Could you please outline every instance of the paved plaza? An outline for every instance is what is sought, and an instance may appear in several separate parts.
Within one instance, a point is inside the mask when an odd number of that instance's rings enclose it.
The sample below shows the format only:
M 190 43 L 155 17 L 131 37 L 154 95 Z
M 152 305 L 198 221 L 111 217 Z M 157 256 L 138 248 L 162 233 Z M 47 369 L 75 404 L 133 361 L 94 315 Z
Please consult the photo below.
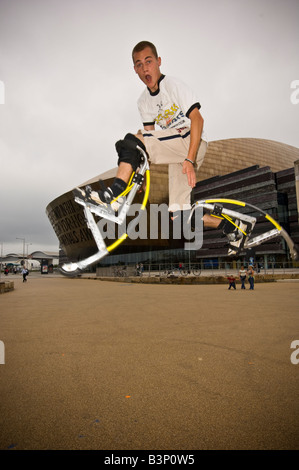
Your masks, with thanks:
M 0 338 L 5 348 L 5 363 L 0 365 L 0 449 L 89 449 L 114 450 L 299 449 L 299 410 L 298 397 L 299 375 L 299 355 L 291 346 L 292 341 L 299 340 L 299 281 L 295 280 L 256 284 L 255 290 L 228 290 L 226 285 L 157 285 L 95 280 L 82 278 L 74 279 L 48 275 L 30 276 L 25 284 L 19 276 L 13 277 L 15 291 L 0 295 Z

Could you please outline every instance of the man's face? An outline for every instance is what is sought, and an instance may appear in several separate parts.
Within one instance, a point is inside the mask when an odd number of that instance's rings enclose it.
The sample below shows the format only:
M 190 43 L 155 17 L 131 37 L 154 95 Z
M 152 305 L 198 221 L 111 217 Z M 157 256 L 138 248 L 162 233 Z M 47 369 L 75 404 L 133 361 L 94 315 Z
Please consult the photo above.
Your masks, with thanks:
M 161 62 L 161 58 L 156 59 L 150 47 L 148 47 L 140 52 L 134 54 L 134 68 L 139 77 L 146 86 L 154 93 L 158 88 L 158 81 L 161 76 L 160 68 Z

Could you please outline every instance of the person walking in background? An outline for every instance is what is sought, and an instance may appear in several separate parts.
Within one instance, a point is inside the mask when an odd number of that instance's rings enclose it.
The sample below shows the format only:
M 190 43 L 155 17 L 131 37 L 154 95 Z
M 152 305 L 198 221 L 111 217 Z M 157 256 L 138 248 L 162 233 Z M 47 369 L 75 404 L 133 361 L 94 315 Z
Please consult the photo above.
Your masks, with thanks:
M 249 285 L 250 283 L 250 290 L 254 290 L 255 274 L 254 270 L 252 265 L 249 265 L 248 272 L 247 270 Z
M 245 285 L 246 275 L 246 271 L 243 265 L 242 264 L 240 271 L 239 269 L 239 274 L 241 282 L 241 289 L 246 289 Z
M 27 277 L 29 273 L 29 272 L 25 267 L 25 265 L 22 270 L 23 280 L 23 282 L 27 282 Z

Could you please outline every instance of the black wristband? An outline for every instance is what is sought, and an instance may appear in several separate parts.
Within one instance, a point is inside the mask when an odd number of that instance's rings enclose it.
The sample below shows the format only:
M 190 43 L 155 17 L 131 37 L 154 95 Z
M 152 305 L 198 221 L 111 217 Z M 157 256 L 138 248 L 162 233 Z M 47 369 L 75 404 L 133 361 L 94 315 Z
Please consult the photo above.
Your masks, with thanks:
M 193 166 L 195 166 L 195 162 L 194 162 L 191 160 L 187 158 L 185 158 L 185 162 L 186 161 L 190 162 Z

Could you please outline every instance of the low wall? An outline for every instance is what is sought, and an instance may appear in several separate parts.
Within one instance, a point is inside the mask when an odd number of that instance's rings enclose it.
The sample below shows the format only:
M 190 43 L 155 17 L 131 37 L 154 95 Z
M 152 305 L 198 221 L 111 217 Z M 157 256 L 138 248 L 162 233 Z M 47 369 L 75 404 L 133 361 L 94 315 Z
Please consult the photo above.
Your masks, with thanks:
M 0 294 L 1 294 L 15 290 L 14 289 L 14 282 L 8 281 L 0 281 Z
M 90 277 L 86 276 L 85 278 L 113 282 L 131 283 L 150 284 L 167 284 L 188 285 L 211 284 L 228 284 L 228 280 L 226 276 L 192 276 L 188 277 L 172 275 L 165 277 L 157 275 L 155 276 L 148 276 L 132 276 L 116 277 L 96 276 Z M 299 279 L 299 273 L 292 273 L 288 274 L 259 274 L 255 275 L 255 283 L 270 282 L 275 282 L 279 280 L 295 279 Z M 238 280 L 236 280 L 236 286 L 242 283 Z M 247 280 L 245 284 L 249 284 Z

